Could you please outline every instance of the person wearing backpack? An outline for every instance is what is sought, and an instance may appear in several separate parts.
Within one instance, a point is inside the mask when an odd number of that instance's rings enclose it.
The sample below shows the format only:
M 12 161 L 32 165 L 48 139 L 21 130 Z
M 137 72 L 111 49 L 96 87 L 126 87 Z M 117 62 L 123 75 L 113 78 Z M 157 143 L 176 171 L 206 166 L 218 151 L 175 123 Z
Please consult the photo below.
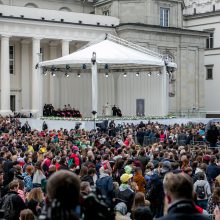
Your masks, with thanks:
M 210 186 L 207 180 L 205 180 L 205 176 L 204 172 L 201 172 L 196 175 L 198 175 L 198 179 L 194 184 L 194 192 L 196 193 L 197 199 L 197 205 L 206 210 L 208 201 L 208 199 L 211 195 L 211 191 Z
M 9 191 L 1 200 L 0 204 L 0 208 L 4 210 L 4 219 L 9 220 L 18 220 L 20 215 L 20 213 L 24 208 L 25 210 L 25 204 L 24 202 L 19 195 L 17 191 L 19 186 L 18 181 L 14 180 L 13 181 L 9 183 Z

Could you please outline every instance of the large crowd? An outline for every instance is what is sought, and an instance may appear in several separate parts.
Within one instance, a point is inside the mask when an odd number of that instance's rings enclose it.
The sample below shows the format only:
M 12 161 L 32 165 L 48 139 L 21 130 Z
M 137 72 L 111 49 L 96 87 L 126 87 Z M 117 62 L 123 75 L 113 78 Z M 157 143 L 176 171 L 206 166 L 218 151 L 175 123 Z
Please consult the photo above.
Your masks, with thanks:
M 198 123 L 178 124 L 168 125 L 150 122 L 142 122 L 137 125 L 125 124 L 117 127 L 112 120 L 106 130 L 98 129 L 87 131 L 79 127 L 69 130 L 61 128 L 57 130 L 48 130 L 48 127 L 44 121 L 41 131 L 32 129 L 27 121 L 23 126 L 18 118 L 0 117 L 0 183 L 1 187 L 0 194 L 0 219 L 16 220 L 51 219 L 75 219 L 144 220 L 161 219 L 159 220 L 186 219 L 192 220 L 220 219 L 220 167 L 219 134 L 220 124 L 212 122 L 206 124 Z

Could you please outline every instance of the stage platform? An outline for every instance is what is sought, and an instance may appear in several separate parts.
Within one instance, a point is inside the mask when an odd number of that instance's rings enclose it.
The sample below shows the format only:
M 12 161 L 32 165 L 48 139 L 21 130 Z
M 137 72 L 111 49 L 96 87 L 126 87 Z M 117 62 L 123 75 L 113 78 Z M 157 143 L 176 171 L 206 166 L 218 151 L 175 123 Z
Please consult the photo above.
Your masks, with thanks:
M 101 122 L 106 119 L 110 121 L 114 120 L 116 125 L 126 123 L 124 124 L 130 123 L 137 124 L 141 122 L 142 121 L 145 123 L 149 121 L 156 122 L 169 125 L 172 124 L 178 123 L 179 124 L 186 124 L 189 122 L 200 123 L 198 122 L 205 123 L 206 123 L 213 119 L 209 118 L 157 118 L 159 119 L 154 118 L 150 119 L 151 118 L 142 117 L 144 118 L 138 117 L 139 118 L 131 117 L 127 117 L 117 118 L 111 117 L 105 118 L 101 117 L 103 118 L 97 118 L 95 121 L 91 118 L 84 118 L 80 119 L 74 118 L 55 118 L 57 119 L 51 118 L 41 118 L 37 119 L 29 118 L 21 118 L 20 120 L 22 124 L 23 125 L 27 120 L 30 125 L 32 129 L 34 129 L 41 130 L 42 128 L 43 121 L 47 122 L 48 128 L 49 130 L 56 129 L 56 130 L 61 128 L 71 130 L 69 129 L 74 129 L 77 123 L 81 123 L 80 129 L 84 128 L 82 129 L 90 130 L 94 129 L 95 122 L 96 123 L 97 123 Z M 219 121 L 220 121 L 220 119 L 214 119 L 212 120 Z

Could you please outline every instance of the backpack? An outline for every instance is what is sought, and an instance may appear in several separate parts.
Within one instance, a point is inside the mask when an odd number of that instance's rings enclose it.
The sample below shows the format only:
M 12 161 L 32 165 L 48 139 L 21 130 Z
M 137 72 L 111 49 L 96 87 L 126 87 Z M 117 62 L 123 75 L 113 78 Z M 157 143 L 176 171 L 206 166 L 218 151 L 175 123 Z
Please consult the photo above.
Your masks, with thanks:
M 12 201 L 13 200 L 13 196 L 15 195 L 11 194 L 9 195 L 5 195 L 2 201 L 2 208 L 4 211 L 4 218 L 7 219 L 14 219 L 16 216 L 15 208 Z
M 75 162 L 74 158 L 70 158 L 68 161 L 68 167 L 72 167 L 70 166 L 75 163 Z
M 196 193 L 198 198 L 200 199 L 204 199 L 206 195 L 205 188 L 204 184 L 203 186 L 197 186 L 196 189 Z

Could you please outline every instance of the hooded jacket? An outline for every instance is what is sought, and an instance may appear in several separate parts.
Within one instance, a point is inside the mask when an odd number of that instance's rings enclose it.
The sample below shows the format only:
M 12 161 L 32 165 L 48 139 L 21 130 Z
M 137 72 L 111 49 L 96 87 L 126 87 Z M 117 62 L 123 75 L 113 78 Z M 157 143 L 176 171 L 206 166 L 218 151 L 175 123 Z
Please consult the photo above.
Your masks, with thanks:
M 145 195 L 146 189 L 145 191 L 146 185 L 147 183 L 145 179 L 142 175 L 138 173 L 139 174 L 135 174 L 133 178 L 134 182 L 136 182 L 138 187 L 138 192 L 143 192 Z

